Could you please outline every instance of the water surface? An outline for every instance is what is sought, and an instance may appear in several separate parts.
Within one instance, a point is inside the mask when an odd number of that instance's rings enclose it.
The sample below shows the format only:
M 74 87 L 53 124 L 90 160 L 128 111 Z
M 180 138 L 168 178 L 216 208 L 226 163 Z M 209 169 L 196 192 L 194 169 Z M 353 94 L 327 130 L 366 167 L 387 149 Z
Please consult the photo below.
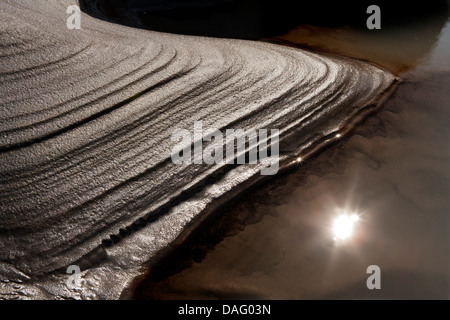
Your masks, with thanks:
M 369 118 L 348 137 L 321 153 L 312 160 L 299 163 L 297 169 L 243 194 L 240 199 L 216 212 L 186 243 L 150 271 L 145 279 L 139 279 L 132 295 L 136 298 L 167 299 L 231 299 L 248 298 L 291 299 L 446 299 L 450 298 L 450 146 L 450 91 L 450 25 L 437 18 L 424 23 L 410 24 L 393 32 L 367 36 L 350 28 L 329 29 L 309 26 L 296 28 L 276 39 L 303 45 L 310 45 L 375 62 L 398 72 L 404 80 L 394 95 L 379 112 Z M 339 210 L 355 211 L 361 219 L 355 228 L 355 234 L 348 242 L 333 241 L 332 222 Z M 367 290 L 368 265 L 378 265 L 381 269 L 381 290 Z

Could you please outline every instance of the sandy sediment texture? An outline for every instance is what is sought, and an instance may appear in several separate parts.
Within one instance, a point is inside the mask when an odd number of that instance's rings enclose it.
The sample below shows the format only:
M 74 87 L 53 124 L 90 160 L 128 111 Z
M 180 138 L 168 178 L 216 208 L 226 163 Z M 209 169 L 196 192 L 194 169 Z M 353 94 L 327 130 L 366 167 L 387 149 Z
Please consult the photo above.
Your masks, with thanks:
M 69 30 L 66 26 L 66 7 L 74 2 L 64 0 L 56 1 L 2 0 L 0 4 L 0 165 L 0 261 L 30 276 L 47 273 L 66 266 L 104 245 L 111 245 L 125 235 L 144 226 L 158 215 L 168 214 L 170 208 L 192 190 L 202 185 L 208 178 L 217 179 L 231 167 L 224 165 L 176 165 L 171 162 L 172 134 L 176 127 L 192 130 L 195 121 L 202 120 L 204 128 L 212 127 L 222 130 L 236 128 L 279 129 L 282 162 L 312 148 L 345 129 L 352 120 L 370 107 L 376 105 L 396 80 L 395 76 L 365 62 L 337 57 L 327 57 L 301 50 L 256 42 L 173 35 L 129 28 L 93 18 L 83 13 L 81 30 Z M 180 232 L 167 226 L 166 232 Z M 254 176 L 260 173 L 248 166 Z M 163 241 L 157 244 L 161 247 L 169 244 Z

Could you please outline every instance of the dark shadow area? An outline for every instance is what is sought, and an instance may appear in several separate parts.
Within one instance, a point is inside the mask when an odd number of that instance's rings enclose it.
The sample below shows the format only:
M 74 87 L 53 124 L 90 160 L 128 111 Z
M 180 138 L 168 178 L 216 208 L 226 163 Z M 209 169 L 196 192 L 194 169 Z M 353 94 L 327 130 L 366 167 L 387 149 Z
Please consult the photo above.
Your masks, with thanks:
M 282 35 L 294 27 L 303 24 L 332 27 L 348 26 L 356 29 L 367 30 L 366 21 L 369 16 L 366 12 L 368 6 L 375 4 L 381 7 L 383 27 L 384 32 L 399 25 L 412 24 L 441 15 L 445 16 L 448 8 L 448 2 L 444 0 L 438 0 L 425 2 L 395 1 L 380 0 L 376 1 L 333 1 L 329 0 L 319 1 L 293 1 L 281 0 L 277 1 L 239 0 L 209 0 L 205 1 L 195 0 L 188 1 L 179 0 L 81 0 L 82 10 L 99 17 L 132 26 L 164 32 L 181 34 L 257 40 Z
M 213 251 L 217 244 L 221 243 L 225 238 L 236 235 L 244 230 L 246 226 L 260 222 L 264 215 L 271 214 L 266 212 L 262 214 L 256 210 L 252 201 L 244 201 L 250 197 L 259 202 L 264 201 L 264 195 L 257 196 L 256 191 L 260 188 L 269 188 L 269 182 L 266 181 L 249 189 L 242 193 L 232 203 L 228 203 L 217 210 L 211 215 L 180 245 L 164 258 L 157 263 L 140 279 L 136 279 L 134 288 L 130 288 L 126 294 L 132 299 L 157 299 L 166 298 L 165 293 L 169 288 L 163 289 L 167 285 L 165 280 L 171 276 L 191 267 L 195 263 L 201 263 L 205 257 L 209 252 Z M 216 299 L 254 299 L 261 298 L 253 293 L 247 293 L 239 291 L 233 292 L 198 292 L 203 297 L 208 297 Z M 278 176 L 275 182 L 282 183 L 283 177 L 289 173 L 285 173 Z M 270 183 L 273 187 L 274 180 Z

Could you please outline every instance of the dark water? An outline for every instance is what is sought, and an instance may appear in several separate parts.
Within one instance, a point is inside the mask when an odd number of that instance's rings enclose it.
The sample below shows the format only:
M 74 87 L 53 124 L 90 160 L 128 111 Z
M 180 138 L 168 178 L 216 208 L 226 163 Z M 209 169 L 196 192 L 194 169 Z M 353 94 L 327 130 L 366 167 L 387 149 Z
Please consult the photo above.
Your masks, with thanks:
M 297 26 L 304 24 L 319 26 L 335 27 L 349 26 L 357 30 L 366 30 L 367 8 L 374 1 L 364 0 L 348 0 L 342 1 L 324 0 L 320 1 L 262 0 L 162 0 L 99 0 L 97 5 L 108 16 L 122 19 L 123 23 L 164 32 L 204 36 L 258 40 L 283 34 Z M 423 4 L 412 3 L 406 0 L 391 1 L 387 0 L 379 0 L 375 3 L 382 8 L 383 29 L 391 28 L 430 18 L 436 20 L 438 15 L 445 15 L 448 4 L 446 0 L 433 0 Z M 141 24 L 136 23 L 137 19 Z M 82 4 L 88 2 L 84 0 Z
M 315 158 L 299 164 L 297 169 L 247 192 L 217 212 L 179 248 L 147 273 L 145 278 L 137 280 L 129 295 L 138 299 L 220 299 L 259 298 L 282 299 L 367 299 L 446 299 L 450 298 L 450 164 L 450 91 L 450 25 L 447 11 L 433 17 L 393 27 L 377 34 L 368 35 L 365 31 L 347 27 L 300 26 L 270 41 L 286 42 L 315 47 L 375 62 L 397 72 L 404 80 L 394 95 L 377 114 L 368 119 L 348 138 L 322 152 Z M 356 212 L 360 217 L 353 236 L 345 242 L 333 241 L 332 222 L 340 210 Z M 368 265 L 378 265 L 381 270 L 381 290 L 367 290 Z

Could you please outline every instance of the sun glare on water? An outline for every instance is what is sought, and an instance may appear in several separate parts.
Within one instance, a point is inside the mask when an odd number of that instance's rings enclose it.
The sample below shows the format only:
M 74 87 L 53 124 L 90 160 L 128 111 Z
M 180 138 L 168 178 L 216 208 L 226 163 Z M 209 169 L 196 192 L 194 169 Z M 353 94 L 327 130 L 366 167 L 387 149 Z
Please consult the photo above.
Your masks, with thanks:
M 335 237 L 334 239 L 337 240 L 343 240 L 347 239 L 352 235 L 354 227 L 355 221 L 356 223 L 359 219 L 358 215 L 354 214 L 342 214 L 334 220 L 333 229 Z

